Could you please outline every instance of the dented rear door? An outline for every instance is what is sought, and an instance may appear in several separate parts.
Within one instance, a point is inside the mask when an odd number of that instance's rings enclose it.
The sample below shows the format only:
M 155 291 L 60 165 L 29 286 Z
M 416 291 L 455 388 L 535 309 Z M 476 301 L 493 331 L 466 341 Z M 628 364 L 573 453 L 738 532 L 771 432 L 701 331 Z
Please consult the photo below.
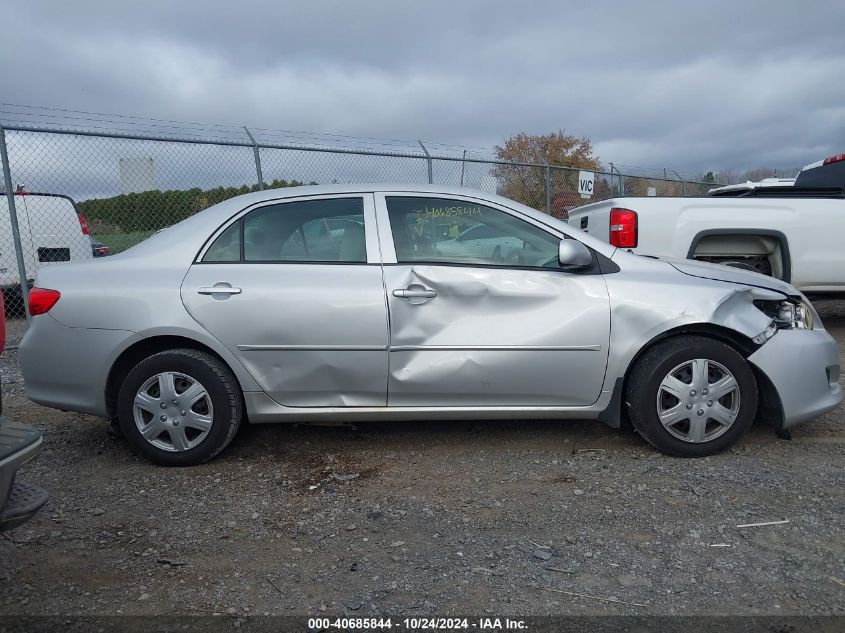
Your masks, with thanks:
M 188 271 L 181 288 L 182 301 L 189 314 L 236 355 L 269 397 L 286 406 L 305 407 L 385 406 L 386 394 L 388 327 L 371 194 L 294 198 L 258 206 L 220 228 L 200 258 Z
M 508 211 L 483 202 L 479 206 L 470 198 L 440 197 L 424 194 L 377 194 L 376 199 L 390 322 L 388 406 L 581 406 L 593 404 L 599 397 L 606 370 L 610 324 L 608 295 L 602 275 L 571 274 L 552 268 L 533 268 L 502 248 L 494 253 L 469 252 L 468 261 L 451 261 L 437 250 L 438 239 L 455 243 L 448 223 L 455 220 L 454 208 L 464 223 L 496 215 L 490 211 Z M 392 199 L 405 196 L 419 202 L 402 202 L 406 219 L 416 212 L 423 221 L 409 229 L 419 239 L 417 254 L 412 256 L 396 216 L 387 212 Z M 437 227 L 435 233 L 428 235 L 428 223 Z M 530 220 L 512 212 L 515 217 L 530 224 Z M 481 263 L 495 254 L 495 263 Z M 558 242 L 558 236 L 551 236 L 549 244 Z

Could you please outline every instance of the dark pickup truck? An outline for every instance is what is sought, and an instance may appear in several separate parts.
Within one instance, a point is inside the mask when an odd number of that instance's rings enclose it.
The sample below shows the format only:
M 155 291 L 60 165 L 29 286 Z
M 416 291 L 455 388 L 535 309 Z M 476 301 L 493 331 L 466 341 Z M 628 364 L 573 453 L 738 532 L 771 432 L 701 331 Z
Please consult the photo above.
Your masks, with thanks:
M 9 530 L 25 522 L 37 513 L 47 500 L 47 492 L 40 488 L 23 482 L 16 476 L 19 468 L 37 455 L 41 448 L 42 439 L 40 433 L 35 429 L 2 416 L 2 394 L 0 390 L 0 531 Z M 0 292 L 0 353 L 5 345 L 5 323 L 2 292 Z

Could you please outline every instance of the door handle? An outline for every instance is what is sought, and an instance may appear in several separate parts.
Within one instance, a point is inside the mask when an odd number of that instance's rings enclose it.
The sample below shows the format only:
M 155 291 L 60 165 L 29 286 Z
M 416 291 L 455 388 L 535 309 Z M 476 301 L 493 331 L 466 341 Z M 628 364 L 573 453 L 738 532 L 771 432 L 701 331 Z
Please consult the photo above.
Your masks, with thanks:
M 204 287 L 200 287 L 196 290 L 198 294 L 203 295 L 224 294 L 231 295 L 241 294 L 242 289 L 237 287 L 233 287 L 229 285 L 214 285 L 216 286 Z
M 400 298 L 433 298 L 437 296 L 437 292 L 435 290 L 426 288 L 407 288 L 403 289 L 396 289 L 392 291 L 393 296 Z

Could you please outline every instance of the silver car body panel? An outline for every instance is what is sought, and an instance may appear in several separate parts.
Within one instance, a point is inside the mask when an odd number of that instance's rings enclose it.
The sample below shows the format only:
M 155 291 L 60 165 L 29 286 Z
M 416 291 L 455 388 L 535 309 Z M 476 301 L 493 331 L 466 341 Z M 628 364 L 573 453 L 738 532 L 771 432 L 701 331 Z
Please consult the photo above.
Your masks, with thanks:
M 788 283 L 776 278 L 747 270 L 700 261 L 684 259 L 666 258 L 659 258 L 686 275 L 705 279 L 737 283 L 744 285 L 755 285 L 765 289 L 776 290 L 787 295 L 800 295 L 798 291 Z
M 390 351 L 388 389 L 388 406 L 410 407 L 437 404 L 443 406 L 589 406 L 598 402 L 606 368 L 610 328 L 610 313 L 606 286 L 602 275 L 581 275 L 552 270 L 494 267 L 397 263 L 386 202 L 388 196 L 438 197 L 443 195 L 396 190 L 376 193 L 375 199 L 390 324 Z M 561 238 L 567 234 L 563 228 L 540 221 L 549 219 L 501 204 L 498 200 L 480 199 L 466 191 L 448 196 L 459 201 L 477 201 L 512 214 Z M 394 292 L 413 286 L 434 290 L 437 296 L 424 301 L 396 297 Z
M 193 318 L 240 359 L 264 392 L 280 404 L 295 407 L 383 406 L 386 402 L 385 381 L 387 370 L 388 325 L 372 193 L 331 197 L 354 197 L 363 199 L 367 264 L 333 264 L 261 262 L 249 263 L 218 263 L 194 262 L 182 283 L 181 300 Z M 238 294 L 198 294 L 199 289 L 216 285 L 230 286 L 241 290 Z M 243 215 L 267 205 L 255 204 L 235 215 L 216 232 L 215 237 Z M 323 196 L 295 197 L 284 200 L 274 200 L 272 204 L 327 198 Z
M 625 273 L 604 275 L 609 291 L 612 314 L 612 323 L 607 375 L 605 389 L 613 386 L 612 379 L 623 376 L 638 353 L 652 341 L 669 332 L 697 325 L 725 327 L 750 339 L 764 331 L 772 320 L 753 305 L 753 299 L 779 300 L 784 298 L 783 293 L 749 286 L 689 276 L 681 273 L 668 263 L 619 251 L 613 257 Z
M 121 352 L 142 339 L 138 334 L 127 330 L 67 327 L 47 314 L 33 318 L 25 337 L 19 345 L 21 370 L 24 376 L 27 396 L 37 404 L 100 416 L 106 416 L 105 394 L 108 372 Z
M 288 407 L 281 405 L 262 392 L 245 392 L 245 401 L 251 423 L 306 422 L 361 422 L 371 420 L 403 421 L 440 419 L 459 420 L 545 419 L 595 419 L 610 402 L 611 394 L 602 394 L 603 407 L 551 406 L 434 406 L 346 407 Z
M 328 265 L 263 263 L 225 264 L 193 264 L 182 285 L 182 300 L 189 313 L 233 353 L 238 355 L 264 392 L 280 403 L 292 406 L 368 406 L 386 404 L 385 381 L 387 366 L 388 329 L 381 269 L 379 265 Z M 236 295 L 199 295 L 196 289 L 225 282 L 243 291 Z
M 835 340 L 824 330 L 803 331 L 792 330 L 780 332 L 749 357 L 749 361 L 766 374 L 771 381 L 779 395 L 783 413 L 783 428 L 787 428 L 820 415 L 835 408 L 843 398 L 842 388 L 839 382 L 840 376 L 839 356 Z
M 606 369 L 610 324 L 607 290 L 602 275 L 573 275 L 555 271 L 428 265 L 393 265 L 383 268 L 391 321 L 388 396 L 389 406 L 425 406 L 434 402 L 442 406 L 591 405 L 598 399 Z M 437 296 L 422 303 L 394 296 L 392 290 L 418 286 L 436 290 Z
M 255 422 L 331 419 L 336 420 L 454 418 L 597 418 L 612 407 L 627 369 L 646 345 L 672 332 L 703 326 L 724 328 L 749 339 L 763 332 L 771 321 L 751 301 L 801 294 L 789 285 L 745 271 L 720 267 L 690 268 L 688 262 L 669 263 L 621 251 L 547 215 L 495 195 L 459 188 L 434 186 L 358 185 L 305 187 L 259 192 L 227 200 L 159 233 L 124 253 L 83 263 L 70 263 L 41 268 L 36 285 L 60 290 L 62 297 L 49 314 L 35 317 L 19 349 L 28 394 L 36 403 L 106 416 L 105 385 L 114 361 L 129 347 L 158 336 L 180 336 L 211 349 L 231 368 L 242 388 L 249 417 Z M 478 201 L 521 217 L 560 237 L 572 237 L 619 266 L 620 271 L 602 275 L 480 267 L 398 265 L 383 202 L 385 195 L 429 195 Z M 288 200 L 351 195 L 364 196 L 367 264 L 197 264 L 198 256 L 231 221 L 259 205 Z M 842 395 L 825 375 L 837 373 L 835 342 L 819 326 L 815 331 L 780 331 L 749 358 L 779 389 L 787 425 L 834 407 Z M 391 290 L 416 283 L 440 286 L 437 297 L 419 306 L 392 296 Z M 236 283 L 249 290 L 225 299 L 195 293 L 198 287 L 219 282 Z

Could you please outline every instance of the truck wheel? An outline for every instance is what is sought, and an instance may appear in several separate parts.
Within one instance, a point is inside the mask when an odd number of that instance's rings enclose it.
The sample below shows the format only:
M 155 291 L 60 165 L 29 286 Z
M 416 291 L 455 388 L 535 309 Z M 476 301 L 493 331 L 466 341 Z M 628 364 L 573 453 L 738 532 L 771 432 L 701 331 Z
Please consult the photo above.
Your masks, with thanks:
M 186 466 L 199 464 L 213 458 L 229 444 L 236 434 L 242 418 L 242 395 L 237 381 L 228 368 L 215 358 L 203 352 L 191 349 L 175 349 L 154 354 L 138 363 L 126 376 L 119 391 L 117 407 L 118 421 L 126 439 L 134 449 L 155 463 L 168 466 Z
M 669 339 L 652 347 L 637 362 L 627 380 L 626 398 L 632 423 L 640 434 L 660 451 L 673 456 L 690 457 L 710 455 L 724 450 L 733 445 L 752 424 L 757 409 L 757 386 L 753 372 L 744 358 L 730 347 L 716 340 L 698 336 L 681 336 Z

